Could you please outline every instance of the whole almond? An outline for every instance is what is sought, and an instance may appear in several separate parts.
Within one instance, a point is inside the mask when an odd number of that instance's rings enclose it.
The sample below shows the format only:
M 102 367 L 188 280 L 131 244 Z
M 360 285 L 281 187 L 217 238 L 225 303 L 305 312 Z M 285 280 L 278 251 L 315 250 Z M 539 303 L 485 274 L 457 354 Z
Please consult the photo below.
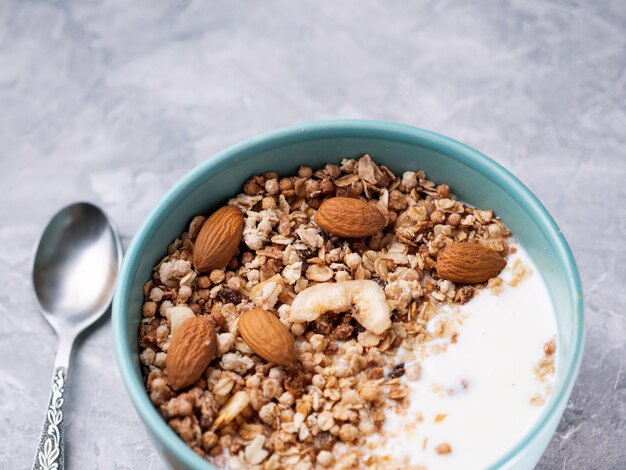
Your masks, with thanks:
M 293 336 L 277 317 L 270 312 L 256 308 L 243 313 L 239 319 L 239 332 L 246 343 L 257 355 L 269 362 L 280 365 L 287 366 L 293 364 L 296 356 Z
M 176 391 L 186 387 L 199 380 L 211 361 L 217 353 L 217 340 L 214 326 L 207 316 L 200 316 L 185 320 L 174 333 L 170 342 L 166 363 L 166 373 L 171 387 Z
M 321 205 L 315 215 L 315 221 L 319 227 L 333 235 L 349 238 L 360 238 L 373 235 L 381 231 L 384 227 L 386 223 L 385 217 L 379 209 L 372 205 L 360 199 L 341 197 L 333 197 L 325 200 Z
M 204 223 L 195 242 L 193 254 L 193 263 L 196 269 L 200 272 L 208 272 L 212 270 L 224 267 L 236 253 L 242 238 L 243 234 L 244 219 L 241 210 L 233 206 L 224 206 L 211 215 Z
M 486 281 L 498 275 L 506 265 L 506 260 L 497 252 L 483 245 L 472 243 L 454 243 L 449 245 L 439 252 L 436 263 L 436 270 L 439 277 L 458 283 L 470 284 L 481 283 Z

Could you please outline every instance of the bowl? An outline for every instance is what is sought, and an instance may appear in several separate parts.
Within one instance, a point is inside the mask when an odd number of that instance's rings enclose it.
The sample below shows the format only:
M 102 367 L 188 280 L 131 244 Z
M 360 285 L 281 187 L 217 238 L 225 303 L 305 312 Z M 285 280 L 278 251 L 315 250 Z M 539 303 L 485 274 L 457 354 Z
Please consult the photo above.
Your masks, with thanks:
M 302 163 L 316 168 L 345 157 L 357 157 L 369 152 L 377 163 L 386 165 L 397 174 L 407 170 L 424 169 L 431 180 L 445 181 L 459 198 L 475 206 L 493 208 L 524 246 L 543 275 L 556 308 L 559 340 L 557 373 L 553 392 L 539 420 L 517 444 L 493 463 L 491 468 L 532 469 L 545 450 L 559 422 L 578 373 L 583 347 L 583 308 L 581 284 L 572 254 L 562 234 L 552 218 L 534 195 L 514 176 L 500 165 L 474 149 L 447 137 L 425 130 L 387 122 L 342 120 L 311 123 L 270 132 L 239 143 L 209 158 L 182 178 L 153 209 L 135 236 L 125 256 L 113 304 L 113 329 L 116 356 L 124 383 L 138 413 L 161 456 L 173 468 L 214 468 L 192 451 L 169 427 L 150 401 L 143 384 L 138 351 L 138 332 L 143 300 L 142 286 L 150 277 L 152 268 L 165 254 L 167 245 L 185 229 L 194 215 L 210 212 L 238 193 L 249 175 L 275 170 L 281 175 L 294 174 Z

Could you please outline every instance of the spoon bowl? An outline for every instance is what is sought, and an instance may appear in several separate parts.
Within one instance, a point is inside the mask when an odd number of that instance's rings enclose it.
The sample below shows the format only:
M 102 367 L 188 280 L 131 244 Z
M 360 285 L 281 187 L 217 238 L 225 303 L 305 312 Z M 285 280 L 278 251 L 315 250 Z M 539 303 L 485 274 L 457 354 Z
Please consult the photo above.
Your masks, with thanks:
M 43 315 L 59 335 L 69 329 L 84 329 L 98 319 L 108 309 L 114 290 L 115 282 L 122 257 L 121 243 L 116 231 L 104 213 L 96 206 L 86 203 L 76 203 L 64 208 L 53 217 L 45 229 L 40 239 L 34 256 L 32 273 L 35 296 Z
M 88 203 L 75 203 L 60 210 L 49 222 L 37 243 L 33 257 L 32 278 L 36 301 L 43 315 L 59 336 L 59 345 L 55 362 L 51 395 L 35 459 L 32 469 L 63 469 L 65 465 L 63 439 L 63 404 L 65 400 L 65 385 L 73 343 L 78 335 L 97 320 L 107 311 L 113 296 L 116 280 L 122 262 L 122 245 L 117 229 L 100 208 Z

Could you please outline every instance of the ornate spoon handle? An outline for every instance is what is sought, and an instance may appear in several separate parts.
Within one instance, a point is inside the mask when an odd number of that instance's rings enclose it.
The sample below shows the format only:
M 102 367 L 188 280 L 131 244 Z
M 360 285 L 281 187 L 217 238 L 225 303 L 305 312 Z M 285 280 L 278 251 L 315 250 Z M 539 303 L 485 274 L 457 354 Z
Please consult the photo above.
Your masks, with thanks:
M 60 470 L 64 469 L 64 441 L 63 418 L 63 407 L 65 391 L 65 384 L 67 373 L 67 367 L 56 367 L 54 372 L 51 390 L 51 394 L 41 434 L 40 440 L 33 465 L 31 470 Z
M 34 461 L 31 470 L 64 470 L 65 466 L 64 437 L 64 426 L 63 405 L 65 400 L 67 375 L 72 348 L 75 338 L 75 334 L 61 336 L 54 366 L 54 371 L 51 388 L 51 393 Z

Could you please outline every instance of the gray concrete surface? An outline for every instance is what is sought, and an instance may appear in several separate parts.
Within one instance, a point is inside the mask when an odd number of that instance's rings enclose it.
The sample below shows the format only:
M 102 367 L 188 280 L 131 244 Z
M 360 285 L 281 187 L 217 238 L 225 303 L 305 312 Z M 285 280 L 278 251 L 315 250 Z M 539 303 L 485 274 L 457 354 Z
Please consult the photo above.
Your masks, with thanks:
M 342 2 L 145 1 L 106 0 L 72 1 L 3 0 L 0 4 L 0 385 L 0 468 L 29 468 L 46 403 L 56 339 L 33 305 L 28 277 L 31 248 L 46 219 L 63 204 L 84 198 L 102 205 L 119 224 L 126 244 L 150 209 L 181 175 L 220 149 L 256 133 L 297 122 L 333 118 L 372 118 L 403 122 L 448 134 L 486 153 L 514 172 L 537 194 L 557 220 L 575 252 L 585 287 L 587 315 L 587 344 L 580 377 L 559 428 L 539 467 L 543 469 L 617 469 L 626 466 L 626 272 L 626 4 L 621 0 L 455 2 L 442 0 L 407 2 L 346 1 Z M 113 357 L 110 321 L 106 321 L 78 346 L 71 371 L 67 439 L 70 469 L 156 469 L 163 468 L 125 394 Z

